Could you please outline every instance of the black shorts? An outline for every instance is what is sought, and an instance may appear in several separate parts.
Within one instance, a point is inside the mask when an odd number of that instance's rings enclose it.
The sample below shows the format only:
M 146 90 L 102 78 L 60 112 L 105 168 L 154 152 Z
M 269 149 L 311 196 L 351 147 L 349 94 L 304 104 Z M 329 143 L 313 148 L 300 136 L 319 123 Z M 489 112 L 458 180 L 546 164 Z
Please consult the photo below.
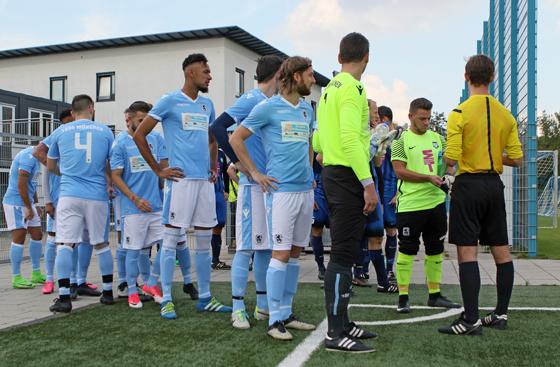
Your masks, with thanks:
M 447 231 L 447 216 L 445 203 L 442 203 L 431 209 L 409 212 L 397 213 L 397 222 L 399 246 L 399 252 L 409 255 L 416 255 L 419 249 L 420 241 L 421 236 L 424 244 L 427 255 L 437 255 L 443 252 L 444 248 L 443 244 Z
M 475 246 L 479 243 L 487 246 L 508 245 L 508 239 L 504 193 L 504 186 L 498 174 L 481 173 L 479 174 L 462 174 L 456 177 L 452 188 L 449 225 L 449 242 L 459 246 Z

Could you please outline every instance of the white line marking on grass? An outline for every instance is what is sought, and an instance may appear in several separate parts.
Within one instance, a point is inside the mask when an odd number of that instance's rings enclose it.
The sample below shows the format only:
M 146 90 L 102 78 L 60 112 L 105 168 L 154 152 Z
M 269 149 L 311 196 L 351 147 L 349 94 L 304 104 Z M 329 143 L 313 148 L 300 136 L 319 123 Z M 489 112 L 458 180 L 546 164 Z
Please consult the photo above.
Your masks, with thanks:
M 321 344 L 327 332 L 327 319 L 324 319 L 311 334 L 300 343 L 285 359 L 281 361 L 278 367 L 301 367 L 308 361 L 312 354 Z M 375 326 L 400 324 L 421 322 L 442 319 L 460 314 L 463 310 L 463 308 L 448 309 L 425 306 L 417 306 L 413 305 L 411 309 L 426 310 L 446 310 L 443 312 L 425 316 L 404 319 L 372 321 L 373 322 L 363 321 L 354 321 L 360 325 Z M 512 311 L 541 311 L 560 312 L 560 307 L 508 307 Z M 350 304 L 348 308 L 371 308 L 396 309 L 395 305 L 358 304 Z M 480 307 L 479 310 L 494 310 L 494 307 Z
M 327 332 L 327 319 L 325 318 L 310 335 L 301 342 L 285 359 L 281 361 L 278 367 L 298 367 L 303 366 L 310 357 L 315 350 L 319 347 L 321 343 L 324 339 Z

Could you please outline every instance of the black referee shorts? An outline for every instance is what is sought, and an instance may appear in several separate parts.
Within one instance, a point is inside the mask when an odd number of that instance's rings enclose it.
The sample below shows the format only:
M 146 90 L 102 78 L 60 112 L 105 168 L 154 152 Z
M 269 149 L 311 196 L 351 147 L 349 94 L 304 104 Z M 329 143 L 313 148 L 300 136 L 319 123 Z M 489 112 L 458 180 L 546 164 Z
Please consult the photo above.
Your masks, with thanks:
M 498 174 L 490 173 L 483 173 L 471 174 L 465 173 L 456 177 L 452 190 L 450 207 L 449 230 L 449 242 L 458 246 L 475 246 L 479 243 L 486 246 L 493 246 L 508 245 L 508 239 L 504 193 L 504 186 Z
M 397 213 L 397 218 L 398 238 L 399 242 L 398 247 L 399 252 L 413 256 L 418 253 L 421 237 L 424 245 L 426 254 L 431 256 L 441 254 L 444 250 L 444 241 L 447 231 L 447 216 L 445 203 L 442 203 L 431 209 L 408 212 Z

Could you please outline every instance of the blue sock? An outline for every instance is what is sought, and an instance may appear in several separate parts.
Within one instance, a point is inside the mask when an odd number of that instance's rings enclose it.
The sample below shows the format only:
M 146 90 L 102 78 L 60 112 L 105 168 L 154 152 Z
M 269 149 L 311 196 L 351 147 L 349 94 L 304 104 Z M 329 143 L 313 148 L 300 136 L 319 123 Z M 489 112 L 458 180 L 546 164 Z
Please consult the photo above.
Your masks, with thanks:
M 221 236 L 222 235 L 212 234 L 211 242 L 212 254 L 212 263 L 216 264 L 217 263 L 219 262 L 219 257 L 222 243 Z
M 271 250 L 259 250 L 254 252 L 253 267 L 253 272 L 255 280 L 256 290 L 256 304 L 259 309 L 267 311 L 269 307 L 268 308 L 267 289 L 267 271 L 271 260 L 272 252 Z
M 109 246 L 108 246 L 100 250 L 96 250 L 96 253 L 99 265 L 99 269 L 102 276 L 103 282 L 103 291 L 112 291 L 113 263 L 113 258 Z
M 184 284 L 188 284 L 192 283 L 191 266 L 191 262 L 190 251 L 186 242 L 182 242 L 177 245 L 176 254 L 179 264 L 183 277 Z
M 73 254 L 74 250 L 72 247 L 65 245 L 58 245 L 55 263 L 56 270 L 59 283 L 59 296 L 67 296 L 71 293 L 69 287 L 65 286 L 61 286 L 61 283 L 69 285 L 70 274 L 72 270 Z
M 150 270 L 151 266 L 150 257 L 150 248 L 146 248 L 141 250 L 140 250 L 139 254 L 138 263 L 138 270 L 144 284 L 148 284 L 147 283 L 150 277 Z M 127 279 L 129 278 L 127 274 Z
M 24 246 L 21 244 L 17 244 L 12 242 L 11 244 L 10 251 L 10 257 L 12 268 L 12 274 L 13 276 L 20 275 L 21 273 L 20 269 L 22 260 L 23 258 Z
M 269 326 L 273 325 L 277 321 L 282 321 L 282 316 L 280 310 L 280 304 L 282 300 L 285 288 L 287 268 L 287 263 L 284 263 L 279 260 L 273 258 L 271 259 L 267 273 L 267 295 L 269 307 L 269 312 L 270 316 L 269 321 Z
M 42 254 L 42 241 L 38 240 L 30 240 L 29 243 L 29 252 L 32 264 L 32 270 L 35 271 L 40 271 L 40 261 Z
M 181 228 L 176 228 L 166 227 L 164 230 L 164 234 L 163 243 L 161 249 L 161 281 L 163 297 L 163 302 L 172 301 L 172 290 L 173 276 L 175 267 L 176 255 L 176 249 L 181 233 Z
M 125 266 L 126 258 L 126 251 L 124 248 L 120 247 L 121 245 L 119 244 L 116 251 L 117 263 L 117 270 L 118 280 L 119 284 L 126 282 L 126 264 Z
M 385 249 L 386 261 L 386 267 L 388 272 L 393 270 L 393 266 L 397 249 L 397 237 L 396 235 L 394 236 L 387 236 L 386 239 Z
M 88 269 L 90 264 L 93 251 L 93 246 L 86 242 L 81 242 L 78 248 L 79 257 L 78 255 L 78 262 L 77 283 L 78 285 L 87 283 L 86 282 Z
M 290 258 L 286 270 L 286 278 L 283 297 L 280 305 L 281 319 L 286 320 L 292 313 L 292 309 L 293 299 L 296 293 L 300 268 L 299 260 L 296 258 Z
M 130 297 L 130 295 L 138 293 L 136 285 L 137 280 L 139 271 L 139 264 L 140 250 L 134 250 L 128 249 L 126 252 L 126 279 L 128 287 L 128 293 Z
M 311 236 L 311 240 L 310 240 L 313 251 L 314 257 L 319 269 L 325 269 L 324 260 L 324 248 L 322 236 Z
M 236 252 L 232 263 L 231 278 L 232 294 L 233 306 L 233 311 L 241 310 L 245 310 L 244 297 L 245 296 L 249 272 L 249 267 L 252 251 L 240 250 Z
M 195 248 L 195 261 L 197 276 L 197 280 L 199 288 L 199 296 L 201 303 L 203 303 L 211 298 L 210 284 L 211 274 L 211 257 L 210 253 L 211 241 L 211 230 L 195 230 L 195 239 L 196 243 Z
M 77 272 L 79 257 L 79 249 L 77 244 L 73 249 L 72 256 L 72 266 L 70 276 L 70 285 L 77 284 Z
M 54 281 L 54 268 L 56 253 L 56 245 L 54 236 L 48 236 L 45 248 L 45 265 L 46 275 L 47 281 Z
M 150 287 L 157 285 L 160 274 L 160 268 L 161 250 L 161 246 L 160 246 L 153 261 L 151 273 L 150 271 L 150 277 L 147 284 Z M 153 247 L 154 249 L 157 247 Z
M 369 251 L 372 263 L 373 263 L 376 272 L 377 280 L 378 285 L 385 287 L 388 283 L 387 272 L 385 266 L 385 259 L 383 253 L 381 249 L 377 250 L 371 250 Z

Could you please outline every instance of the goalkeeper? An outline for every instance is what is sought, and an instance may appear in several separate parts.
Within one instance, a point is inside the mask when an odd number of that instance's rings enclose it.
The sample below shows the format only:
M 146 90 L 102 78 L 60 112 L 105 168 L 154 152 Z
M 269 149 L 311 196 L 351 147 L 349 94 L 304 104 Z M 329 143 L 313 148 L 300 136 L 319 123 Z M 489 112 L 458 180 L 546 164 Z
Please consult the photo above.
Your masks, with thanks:
M 444 243 L 447 231 L 447 219 L 445 202 L 447 187 L 442 177 L 446 165 L 442 162 L 446 144 L 444 137 L 429 129 L 432 107 L 432 103 L 423 97 L 411 101 L 409 112 L 410 129 L 402 133 L 400 137 L 391 144 L 391 158 L 395 173 L 398 179 L 397 222 L 398 233 L 397 278 L 399 297 L 397 312 L 406 314 L 411 311 L 408 294 L 414 258 L 418 251 L 421 237 L 425 247 L 424 269 L 429 293 L 428 306 L 434 307 L 457 308 L 462 307 L 442 296 L 440 289 Z

